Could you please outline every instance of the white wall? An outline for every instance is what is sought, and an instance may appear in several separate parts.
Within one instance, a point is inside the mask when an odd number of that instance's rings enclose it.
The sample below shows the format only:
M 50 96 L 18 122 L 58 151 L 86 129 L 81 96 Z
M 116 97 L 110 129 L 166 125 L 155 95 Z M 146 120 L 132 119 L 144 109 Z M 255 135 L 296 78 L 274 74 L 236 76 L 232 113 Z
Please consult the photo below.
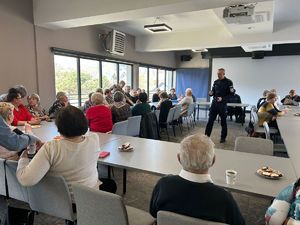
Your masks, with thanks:
M 217 69 L 223 67 L 226 71 L 226 76 L 233 81 L 234 86 L 241 98 L 243 103 L 247 103 L 256 105 L 257 101 L 262 95 L 263 90 L 269 90 L 273 88 L 277 89 L 277 94 L 281 96 L 281 98 L 288 94 L 290 89 L 295 89 L 300 95 L 300 81 L 299 70 L 300 56 L 281 56 L 279 57 L 265 57 L 264 59 L 256 60 L 249 58 L 219 58 L 213 59 L 212 82 L 217 78 Z

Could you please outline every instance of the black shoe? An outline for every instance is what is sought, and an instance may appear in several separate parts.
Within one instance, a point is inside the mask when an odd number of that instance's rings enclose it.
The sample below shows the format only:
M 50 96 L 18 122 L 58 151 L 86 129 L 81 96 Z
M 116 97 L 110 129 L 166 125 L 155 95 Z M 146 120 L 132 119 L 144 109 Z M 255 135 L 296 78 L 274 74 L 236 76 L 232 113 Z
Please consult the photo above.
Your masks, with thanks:
M 225 138 L 221 138 L 220 141 L 220 143 L 225 143 L 226 139 L 225 141 Z

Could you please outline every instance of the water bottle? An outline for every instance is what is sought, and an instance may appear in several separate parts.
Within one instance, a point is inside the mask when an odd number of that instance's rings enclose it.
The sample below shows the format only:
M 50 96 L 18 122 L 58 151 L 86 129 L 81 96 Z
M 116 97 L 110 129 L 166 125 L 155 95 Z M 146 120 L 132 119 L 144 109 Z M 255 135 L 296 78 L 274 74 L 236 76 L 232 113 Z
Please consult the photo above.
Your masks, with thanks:
M 28 156 L 29 158 L 33 158 L 34 154 L 35 156 L 36 150 L 36 142 L 34 142 L 30 144 L 29 147 L 28 152 Z

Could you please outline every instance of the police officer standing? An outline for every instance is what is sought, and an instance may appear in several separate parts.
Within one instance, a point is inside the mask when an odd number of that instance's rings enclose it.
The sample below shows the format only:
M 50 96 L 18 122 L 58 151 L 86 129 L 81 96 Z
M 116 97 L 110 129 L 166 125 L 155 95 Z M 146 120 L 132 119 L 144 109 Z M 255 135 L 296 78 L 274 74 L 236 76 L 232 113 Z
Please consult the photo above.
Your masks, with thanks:
M 209 91 L 209 96 L 213 96 L 213 99 L 209 114 L 209 119 L 206 127 L 205 134 L 209 137 L 211 134 L 214 122 L 218 114 L 220 116 L 221 120 L 221 126 L 222 126 L 220 143 L 224 143 L 226 139 L 227 133 L 227 126 L 226 119 L 227 115 L 226 112 L 227 108 L 226 104 L 229 97 L 231 95 L 234 93 L 233 82 L 229 79 L 225 77 L 225 69 L 221 68 L 218 71 L 217 76 L 218 74 L 218 79 L 214 81 L 214 83 L 211 91 Z

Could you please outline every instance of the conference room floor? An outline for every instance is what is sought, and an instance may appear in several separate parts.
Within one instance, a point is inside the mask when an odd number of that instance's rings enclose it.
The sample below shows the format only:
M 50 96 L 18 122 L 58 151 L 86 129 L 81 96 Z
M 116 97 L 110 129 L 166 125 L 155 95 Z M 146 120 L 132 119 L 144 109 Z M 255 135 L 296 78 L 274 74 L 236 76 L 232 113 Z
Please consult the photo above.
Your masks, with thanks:
M 140 172 L 128 171 L 127 176 L 127 192 L 124 198 L 125 203 L 131 206 L 139 208 L 144 210 L 148 210 L 151 194 L 154 186 L 160 177 Z M 259 225 L 264 224 L 264 214 L 267 208 L 270 203 L 270 199 L 263 198 L 239 193 L 232 193 L 237 202 L 246 221 L 246 224 L 253 225 Z M 221 144 L 219 143 L 221 126 L 216 121 L 211 137 L 216 144 L 216 148 L 233 150 L 235 137 L 240 136 L 246 136 L 246 133 L 244 129 L 246 125 L 242 126 L 232 121 L 232 122 L 228 120 L 228 135 L 226 143 Z M 179 129 L 176 129 L 176 137 L 174 137 L 170 129 L 170 141 L 175 142 L 179 142 L 186 136 L 195 133 L 204 133 L 206 121 L 197 121 L 197 126 L 189 131 L 189 133 L 185 125 L 183 134 L 180 133 Z M 52 225 L 56 224 L 63 225 L 64 221 L 60 219 L 48 216 L 43 214 L 36 215 L 35 224 L 38 225 Z M 117 194 L 122 194 L 122 171 L 118 169 L 114 169 L 114 178 L 118 184 L 118 189 Z M 3 199 L 0 200 L 0 218 L 2 219 L 5 212 L 5 204 Z M 168 140 L 165 131 L 162 135 L 162 140 Z M 245 124 L 248 124 L 247 120 Z M 221 158 L 216 160 L 222 160 Z M 17 204 L 21 204 L 16 202 L 15 202 Z

